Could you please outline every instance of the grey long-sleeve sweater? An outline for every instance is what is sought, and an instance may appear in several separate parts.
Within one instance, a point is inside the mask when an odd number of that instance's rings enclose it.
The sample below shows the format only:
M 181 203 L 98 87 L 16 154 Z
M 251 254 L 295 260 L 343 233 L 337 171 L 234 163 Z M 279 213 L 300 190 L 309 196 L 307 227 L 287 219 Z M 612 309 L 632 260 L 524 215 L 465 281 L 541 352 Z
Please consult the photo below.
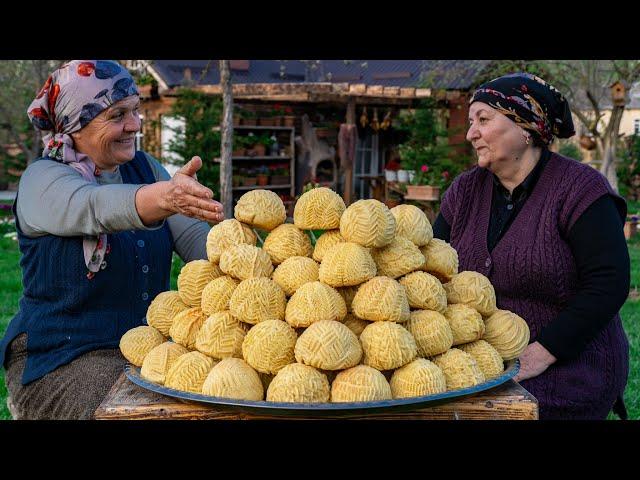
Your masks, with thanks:
M 162 227 L 163 222 L 148 227 L 143 224 L 135 208 L 135 192 L 144 185 L 123 184 L 119 168 L 114 172 L 103 172 L 97 179 L 98 185 L 88 182 L 73 168 L 52 160 L 40 160 L 30 165 L 22 175 L 19 186 L 17 208 L 17 219 L 23 233 L 32 238 L 51 234 L 62 236 L 94 235 L 130 230 L 154 230 Z M 206 238 L 211 227 L 205 222 L 176 214 L 167 219 L 175 244 L 174 249 L 185 262 L 206 258 Z M 170 175 L 156 159 L 146 154 L 156 181 L 170 180 Z

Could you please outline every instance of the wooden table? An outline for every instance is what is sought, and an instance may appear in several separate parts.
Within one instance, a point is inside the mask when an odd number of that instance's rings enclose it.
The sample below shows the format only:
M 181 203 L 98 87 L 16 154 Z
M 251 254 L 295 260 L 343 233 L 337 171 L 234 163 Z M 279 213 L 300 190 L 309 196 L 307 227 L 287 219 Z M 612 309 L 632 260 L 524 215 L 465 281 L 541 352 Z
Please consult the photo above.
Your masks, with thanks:
M 178 399 L 158 394 L 135 385 L 122 374 L 96 411 L 95 418 L 99 420 L 199 419 L 224 420 L 275 419 L 279 420 L 290 419 L 307 419 L 311 417 L 291 417 L 251 414 L 199 403 L 182 401 Z M 446 420 L 481 419 L 514 420 L 538 420 L 538 404 L 536 399 L 516 382 L 510 380 L 504 384 L 489 390 L 442 405 L 408 411 L 370 414 L 344 415 L 321 418 L 401 420 L 433 420 L 442 419 Z

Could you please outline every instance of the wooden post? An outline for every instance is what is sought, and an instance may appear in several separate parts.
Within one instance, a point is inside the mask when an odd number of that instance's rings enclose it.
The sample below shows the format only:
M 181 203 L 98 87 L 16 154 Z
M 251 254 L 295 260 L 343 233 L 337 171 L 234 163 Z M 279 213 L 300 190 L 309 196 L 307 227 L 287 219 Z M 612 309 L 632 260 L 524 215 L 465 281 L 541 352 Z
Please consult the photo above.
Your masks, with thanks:
M 351 159 L 347 158 L 341 158 L 341 164 L 344 174 L 344 181 L 343 198 L 347 206 L 351 204 L 353 197 L 353 191 L 352 187 L 353 183 L 353 165 Z M 349 125 L 355 125 L 356 116 L 355 101 L 354 97 L 350 97 L 347 105 L 346 122 Z
M 233 101 L 231 79 L 230 73 L 229 60 L 219 60 L 220 74 L 220 81 L 222 90 L 223 102 L 223 113 L 221 125 L 221 151 L 220 180 L 221 202 L 224 208 L 224 214 L 226 219 L 233 218 L 232 176 L 232 165 L 231 158 L 233 138 Z

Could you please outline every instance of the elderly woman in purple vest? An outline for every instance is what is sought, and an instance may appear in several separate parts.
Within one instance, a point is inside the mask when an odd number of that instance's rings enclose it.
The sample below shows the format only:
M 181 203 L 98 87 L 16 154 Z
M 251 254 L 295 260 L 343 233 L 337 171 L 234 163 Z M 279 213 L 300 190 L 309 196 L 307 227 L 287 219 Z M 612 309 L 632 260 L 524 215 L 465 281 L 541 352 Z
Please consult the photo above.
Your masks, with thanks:
M 172 254 L 175 250 L 184 261 L 206 258 L 206 237 L 210 229 L 209 223 L 223 220 L 222 205 L 213 199 L 213 192 L 195 179 L 203 160 L 195 156 L 172 178 L 156 159 L 136 149 L 135 136 L 140 127 L 138 90 L 130 73 L 115 61 L 70 61 L 54 71 L 27 110 L 35 128 L 45 131 L 43 154 L 23 172 L 14 209 L 20 249 L 24 291 L 17 312 L 0 344 L 0 360 L 5 368 L 9 407 L 14 419 L 89 419 L 122 371 L 125 361 L 117 346 L 124 331 L 143 324 L 147 308 L 157 294 L 169 289 Z
M 529 325 L 532 340 L 520 358 L 521 368 L 516 379 L 538 399 L 540 419 L 605 419 L 611 410 L 626 418 L 622 397 L 628 374 L 628 342 L 618 313 L 628 294 L 630 279 L 629 257 L 623 230 L 627 203 L 611 189 L 607 179 L 593 168 L 552 152 L 548 148 L 555 137 L 567 138 L 575 134 L 568 102 L 555 88 L 538 77 L 523 72 L 495 79 L 479 87 L 470 99 L 468 139 L 477 154 L 478 165 L 456 178 L 443 197 L 440 213 L 434 223 L 434 236 L 449 241 L 458 252 L 461 270 L 478 271 L 489 278 L 495 289 L 498 308 L 512 311 L 522 317 Z

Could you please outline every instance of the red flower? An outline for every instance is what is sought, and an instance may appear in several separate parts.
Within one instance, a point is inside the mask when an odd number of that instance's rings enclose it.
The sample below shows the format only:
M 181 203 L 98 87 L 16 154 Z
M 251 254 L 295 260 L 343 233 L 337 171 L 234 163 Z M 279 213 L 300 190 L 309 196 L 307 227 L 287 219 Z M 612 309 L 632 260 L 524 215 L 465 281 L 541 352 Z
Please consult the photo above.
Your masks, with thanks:
M 444 171 L 442 175 L 445 179 L 448 179 L 450 174 L 449 173 L 448 171 Z
M 52 123 L 55 122 L 55 104 L 60 92 L 60 88 L 59 84 L 54 84 L 51 88 L 48 99 L 48 104 L 49 112 L 51 117 Z
M 83 62 L 78 65 L 77 69 L 77 73 L 82 76 L 87 77 L 88 77 L 93 73 L 95 69 L 95 65 L 91 62 Z
M 286 112 L 288 114 L 292 114 L 293 112 L 292 108 L 290 107 L 286 107 L 285 113 Z
M 426 173 L 427 171 L 428 173 L 429 167 L 426 165 L 422 165 L 421 167 L 421 171 Z
M 37 99 L 39 99 L 43 97 L 48 90 L 50 86 L 52 81 L 52 77 L 50 75 L 42 88 L 38 94 L 36 98 Z

